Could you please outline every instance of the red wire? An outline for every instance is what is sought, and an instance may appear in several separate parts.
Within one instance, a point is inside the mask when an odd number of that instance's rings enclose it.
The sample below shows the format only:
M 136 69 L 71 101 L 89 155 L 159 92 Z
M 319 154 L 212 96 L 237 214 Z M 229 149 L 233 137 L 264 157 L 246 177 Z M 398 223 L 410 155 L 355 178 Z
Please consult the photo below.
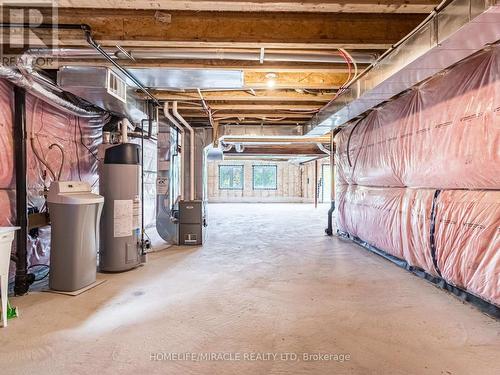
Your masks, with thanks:
M 340 50 L 338 51 L 340 54 L 342 56 L 348 67 L 348 78 L 340 87 L 337 91 L 334 96 L 323 108 L 327 106 L 337 99 L 346 89 L 346 85 L 350 82 L 352 75 L 352 71 L 350 58 L 344 53 Z

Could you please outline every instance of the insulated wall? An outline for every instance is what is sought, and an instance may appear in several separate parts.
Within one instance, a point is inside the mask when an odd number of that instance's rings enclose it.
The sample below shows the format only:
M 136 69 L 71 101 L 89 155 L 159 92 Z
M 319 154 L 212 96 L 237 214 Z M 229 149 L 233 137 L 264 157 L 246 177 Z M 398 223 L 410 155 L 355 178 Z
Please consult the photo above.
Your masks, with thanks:
M 89 182 L 93 186 L 97 186 L 97 149 L 101 136 L 102 119 L 80 119 L 74 116 L 66 114 L 28 93 L 26 97 L 27 155 L 27 168 L 28 208 L 42 212 L 44 208 L 43 188 L 50 186 L 50 182 L 54 180 L 53 174 L 60 175 L 61 180 L 80 180 Z M 0 146 L 2 150 L 0 157 L 0 225 L 15 225 L 15 213 L 16 201 L 15 184 L 16 172 L 14 168 L 13 111 L 14 102 L 13 95 L 13 85 L 0 79 Z M 50 227 L 44 227 L 37 230 L 31 231 L 28 240 L 28 265 L 41 264 L 48 264 L 50 251 Z M 14 274 L 15 265 L 11 263 L 10 272 L 11 278 Z M 56 146 L 49 147 L 54 144 L 60 145 L 62 151 Z
M 450 69 L 386 104 L 372 111 L 364 118 L 350 124 L 336 135 L 336 193 L 338 230 L 348 233 L 435 276 L 440 276 L 449 283 L 500 306 L 500 48 L 492 47 Z
M 346 183 L 370 186 L 415 187 L 451 189 L 498 189 L 500 184 L 500 86 L 498 82 L 500 73 L 500 48 L 496 47 L 484 52 L 429 81 L 381 107 L 370 112 L 367 117 L 350 125 L 336 136 L 338 176 Z

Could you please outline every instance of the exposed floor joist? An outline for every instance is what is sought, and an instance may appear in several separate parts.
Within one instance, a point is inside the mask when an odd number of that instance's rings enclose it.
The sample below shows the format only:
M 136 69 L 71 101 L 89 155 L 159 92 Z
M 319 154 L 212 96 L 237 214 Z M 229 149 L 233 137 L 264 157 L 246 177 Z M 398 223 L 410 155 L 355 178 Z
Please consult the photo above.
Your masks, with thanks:
M 310 56 L 321 55 L 331 61 L 330 54 L 339 56 L 337 48 L 342 47 L 364 59 L 357 67 L 363 70 L 374 55 L 378 55 L 407 34 L 425 18 L 424 14 L 382 14 L 388 12 L 405 12 L 413 6 L 430 7 L 435 4 L 426 0 L 392 3 L 386 1 L 366 0 L 342 4 L 331 1 L 221 1 L 133 1 L 121 2 L 108 0 L 94 1 L 60 0 L 57 22 L 61 24 L 87 24 L 91 26 L 95 40 L 113 55 L 121 48 L 137 51 L 137 56 L 148 47 L 155 58 L 126 59 L 127 54 L 116 55 L 122 66 L 135 68 L 216 69 L 242 70 L 244 79 L 243 90 L 211 92 L 202 91 L 203 98 L 213 112 L 213 118 L 223 124 L 258 125 L 302 125 L 324 105 L 335 97 L 335 93 L 347 80 L 350 67 L 342 62 L 327 63 L 316 57 L 315 63 L 298 61 L 268 61 L 227 60 L 222 58 L 229 51 L 259 56 L 259 50 L 263 55 L 280 54 Z M 179 112 L 191 122 L 202 125 L 209 124 L 207 112 L 202 109 L 200 95 L 196 92 L 182 93 L 163 89 L 153 91 L 160 101 L 179 101 Z M 81 30 L 60 30 L 58 34 L 60 47 L 82 48 L 85 53 L 91 51 Z M 96 54 L 84 58 L 60 59 L 47 68 L 54 69 L 61 65 L 109 65 Z M 186 50 L 178 51 L 178 55 L 165 56 L 174 49 L 186 47 L 202 52 L 213 54 L 215 48 L 215 58 L 201 59 L 179 58 Z M 268 90 L 269 79 L 265 76 L 271 72 L 276 75 L 273 90 Z M 45 44 L 51 32 L 35 30 Z M 47 8 L 41 8 L 45 22 L 51 21 Z M 215 11 L 219 5 L 221 12 L 203 11 L 203 5 Z M 294 6 L 309 9 L 296 13 Z M 328 4 L 329 10 L 315 8 Z M 194 102 L 198 106 L 190 106 L 182 102 Z M 181 8 L 193 5 L 201 8 Z M 358 13 L 328 13 L 354 11 Z M 181 10 L 171 10 L 179 5 Z M 384 8 L 383 13 L 374 14 Z M 317 94 L 322 91 L 328 94 Z
M 271 0 L 235 1 L 190 0 L 186 1 L 174 0 L 131 0 L 118 2 L 113 0 L 55 0 L 59 7 L 96 8 L 148 9 L 161 10 L 211 11 L 235 11 L 258 12 L 313 12 L 376 13 L 429 13 L 436 4 L 430 0 L 412 0 L 408 1 L 400 0 L 395 1 L 383 0 L 352 0 L 344 2 L 325 0 L 304 0 L 300 1 L 282 0 Z
M 103 46 L 114 46 L 118 44 L 125 47 L 134 46 L 144 47 L 151 46 L 176 47 L 181 46 L 206 46 L 206 42 L 219 47 L 244 48 L 274 47 L 279 48 L 335 48 L 339 46 L 358 49 L 384 49 L 400 39 L 415 27 L 425 16 L 418 14 L 400 14 L 396 16 L 389 14 L 360 14 L 299 13 L 191 12 L 174 11 L 166 13 L 143 10 L 118 10 L 76 9 L 60 8 L 58 12 L 58 23 L 88 24 L 94 29 L 94 37 Z M 80 30 L 60 32 L 60 45 L 87 46 Z M 38 30 L 37 34 L 47 42 L 46 33 Z M 46 10 L 40 9 L 46 17 L 45 22 L 51 20 Z

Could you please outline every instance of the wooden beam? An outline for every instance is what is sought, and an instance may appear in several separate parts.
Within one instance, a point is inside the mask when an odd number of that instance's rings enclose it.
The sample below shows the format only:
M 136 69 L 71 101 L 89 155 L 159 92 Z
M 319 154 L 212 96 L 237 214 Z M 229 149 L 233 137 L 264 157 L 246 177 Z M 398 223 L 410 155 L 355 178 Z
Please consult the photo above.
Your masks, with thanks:
M 174 11 L 165 14 L 147 10 L 89 9 L 79 9 L 59 8 L 58 13 L 58 23 L 89 24 L 93 29 L 95 39 L 103 46 L 114 46 L 118 44 L 124 47 L 137 46 L 142 47 L 155 46 L 174 47 L 192 45 L 199 47 L 210 45 L 220 47 L 225 46 L 231 48 L 258 48 L 262 47 L 310 49 L 317 48 L 336 48 L 340 46 L 357 49 L 383 49 L 399 40 L 410 31 L 423 19 L 423 15 L 403 14 L 396 16 L 389 14 L 353 14 L 257 12 L 253 13 L 237 12 L 196 12 Z M 87 46 L 86 42 L 79 30 L 59 32 L 60 46 L 78 45 Z M 44 22 L 51 22 L 50 14 L 42 8 L 40 10 L 45 17 Z M 40 37 L 44 37 L 44 30 L 35 30 Z
M 436 4 L 433 0 L 412 0 L 408 1 L 400 0 L 395 1 L 383 0 L 352 0 L 344 2 L 329 0 L 304 0 L 300 1 L 282 0 L 258 0 L 248 1 L 228 0 L 224 1 L 198 0 L 181 1 L 177 0 L 130 0 L 118 2 L 114 0 L 56 0 L 56 4 L 60 7 L 77 8 L 96 8 L 174 10 L 199 11 L 235 11 L 258 12 L 324 12 L 361 13 L 365 12 L 372 13 L 430 13 Z
M 275 88 L 306 89 L 337 89 L 345 83 L 348 77 L 348 74 L 336 73 L 297 72 L 288 72 L 284 73 L 277 73 L 277 76 L 275 80 Z M 244 71 L 244 83 L 246 87 L 253 88 L 263 88 L 267 87 L 267 81 L 266 72 L 254 72 Z

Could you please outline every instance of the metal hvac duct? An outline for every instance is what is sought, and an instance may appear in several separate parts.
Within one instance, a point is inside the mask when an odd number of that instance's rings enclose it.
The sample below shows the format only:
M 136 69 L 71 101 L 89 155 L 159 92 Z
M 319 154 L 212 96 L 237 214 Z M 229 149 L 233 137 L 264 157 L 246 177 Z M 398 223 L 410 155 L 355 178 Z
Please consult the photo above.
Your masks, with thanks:
M 60 68 L 57 74 L 57 78 L 58 86 L 67 91 L 97 106 L 115 114 L 121 117 L 126 117 L 136 124 L 147 117 L 144 102 L 140 102 L 134 98 L 135 89 L 127 84 L 124 78 L 117 74 L 107 67 L 92 67 L 70 66 L 65 66 Z
M 455 0 L 445 7 L 444 2 L 418 27 L 398 44 L 386 53 L 342 95 L 325 106 L 307 125 L 308 135 L 320 135 L 361 115 L 368 110 L 421 82 L 491 44 L 496 43 L 500 38 L 500 4 L 495 0 Z
M 100 112 L 87 110 L 76 105 L 60 97 L 40 84 L 36 82 L 28 80 L 25 76 L 11 68 L 1 65 L 0 66 L 0 77 L 8 80 L 16 85 L 29 91 L 38 98 L 67 113 L 69 113 L 79 117 L 97 117 L 103 114 Z

